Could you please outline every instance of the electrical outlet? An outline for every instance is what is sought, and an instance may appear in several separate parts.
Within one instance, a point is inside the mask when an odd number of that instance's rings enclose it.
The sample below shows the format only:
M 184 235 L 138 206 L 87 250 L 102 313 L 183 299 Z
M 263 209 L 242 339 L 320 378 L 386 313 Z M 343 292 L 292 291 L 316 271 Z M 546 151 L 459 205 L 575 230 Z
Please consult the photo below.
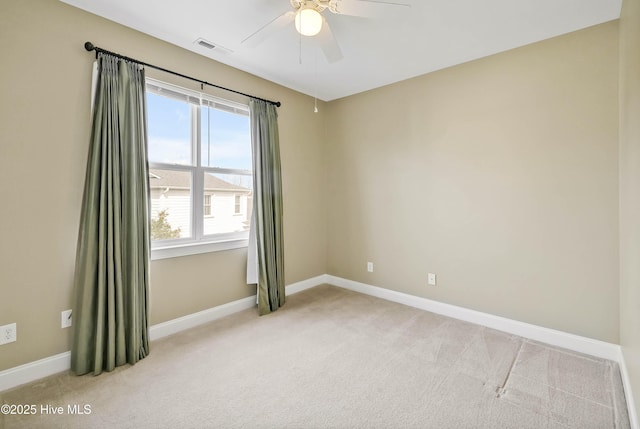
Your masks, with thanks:
M 428 284 L 431 285 L 436 285 L 436 274 L 432 273 L 428 273 Z
M 67 328 L 72 326 L 72 310 L 61 311 L 61 328 Z
M 373 272 L 374 268 L 374 266 L 372 262 L 367 262 L 367 271 L 369 272 Z
M 0 326 L 0 345 L 1 345 L 17 341 L 17 327 L 16 323 L 12 323 L 4 326 Z

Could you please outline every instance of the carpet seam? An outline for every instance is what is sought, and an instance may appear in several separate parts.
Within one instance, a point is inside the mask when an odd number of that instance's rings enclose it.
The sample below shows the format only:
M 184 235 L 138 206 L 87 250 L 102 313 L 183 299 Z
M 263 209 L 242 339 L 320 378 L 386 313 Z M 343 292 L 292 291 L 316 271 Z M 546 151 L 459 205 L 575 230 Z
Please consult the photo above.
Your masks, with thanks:
M 545 387 L 550 388 L 555 390 L 572 396 L 578 398 L 583 399 L 593 404 L 599 405 L 612 410 L 614 406 L 605 404 L 599 402 L 571 392 L 562 389 L 542 382 L 539 382 L 534 379 L 521 375 L 517 374 L 517 376 L 529 381 L 538 383 Z
M 516 354 L 512 362 L 509 370 L 502 385 L 499 385 L 496 391 L 497 397 L 500 398 L 504 392 L 507 384 L 515 366 L 518 359 L 524 346 L 524 341 L 521 337 L 519 340 L 520 345 Z

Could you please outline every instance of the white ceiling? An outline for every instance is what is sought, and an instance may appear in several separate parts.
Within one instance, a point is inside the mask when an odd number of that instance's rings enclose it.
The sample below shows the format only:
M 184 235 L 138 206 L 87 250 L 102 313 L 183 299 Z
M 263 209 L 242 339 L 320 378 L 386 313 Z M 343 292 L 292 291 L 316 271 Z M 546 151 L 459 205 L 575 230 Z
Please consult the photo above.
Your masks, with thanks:
M 343 59 L 329 64 L 314 38 L 300 37 L 292 24 L 278 31 L 254 48 L 242 41 L 275 18 L 293 9 L 288 0 L 60 0 L 69 4 L 229 65 L 325 101 L 336 99 L 566 33 L 619 18 L 622 0 L 383 0 L 412 5 L 404 7 L 359 0 L 340 0 L 347 6 L 358 7 L 369 14 L 367 18 L 333 14 L 327 9 L 323 13 L 343 53 Z M 90 40 L 102 48 L 135 57 L 125 46 L 112 46 L 104 41 Z M 209 50 L 194 43 L 200 37 L 223 48 Z M 215 82 L 215 76 L 194 76 L 201 79 Z M 144 55 L 137 55 L 138 59 L 145 61 Z

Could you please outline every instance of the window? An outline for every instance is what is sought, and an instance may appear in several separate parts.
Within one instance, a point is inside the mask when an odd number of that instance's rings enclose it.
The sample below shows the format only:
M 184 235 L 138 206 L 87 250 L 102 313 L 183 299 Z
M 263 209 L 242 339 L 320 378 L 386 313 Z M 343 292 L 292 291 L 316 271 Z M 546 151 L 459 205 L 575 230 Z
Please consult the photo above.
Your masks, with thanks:
M 248 107 L 156 81 L 148 78 L 147 86 L 148 146 L 150 175 L 152 255 L 153 259 L 246 246 L 251 215 L 252 181 L 251 138 Z
M 210 195 L 204 195 L 204 216 L 210 216 L 212 215 L 211 208 L 211 200 L 212 196 Z
M 241 214 L 241 201 L 242 197 L 239 195 L 235 195 L 234 208 L 234 213 L 237 215 Z

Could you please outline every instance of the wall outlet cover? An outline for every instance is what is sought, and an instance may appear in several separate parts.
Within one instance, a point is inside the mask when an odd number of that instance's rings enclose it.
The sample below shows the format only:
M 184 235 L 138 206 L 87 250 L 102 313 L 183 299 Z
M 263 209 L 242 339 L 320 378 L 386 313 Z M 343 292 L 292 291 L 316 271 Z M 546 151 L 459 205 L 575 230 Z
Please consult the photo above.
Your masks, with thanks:
M 72 326 L 72 310 L 61 311 L 61 328 L 67 328 Z
M 12 323 L 4 326 L 0 326 L 0 345 L 6 344 L 17 341 L 17 327 L 16 323 Z
M 436 274 L 432 273 L 428 273 L 428 284 L 431 285 L 436 285 Z

